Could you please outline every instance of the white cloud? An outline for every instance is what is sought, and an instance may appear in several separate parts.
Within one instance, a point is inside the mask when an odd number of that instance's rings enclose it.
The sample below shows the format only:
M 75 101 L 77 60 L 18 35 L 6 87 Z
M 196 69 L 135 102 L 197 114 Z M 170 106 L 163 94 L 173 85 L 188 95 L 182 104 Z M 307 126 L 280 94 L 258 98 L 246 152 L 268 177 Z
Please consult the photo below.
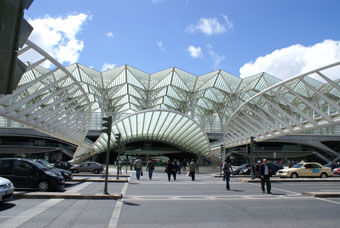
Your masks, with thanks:
M 56 18 L 51 17 L 48 15 L 46 15 L 42 18 L 32 19 L 28 19 L 29 23 L 35 28 L 29 38 L 31 40 L 57 60 L 61 63 L 67 63 L 71 64 L 77 62 L 79 58 L 80 53 L 84 47 L 84 42 L 76 37 L 81 30 L 84 23 L 91 16 L 81 13 L 77 15 L 69 15 L 65 17 L 60 16 Z M 30 56 L 26 56 L 27 60 L 29 61 Z
M 202 51 L 203 50 L 199 47 L 196 47 L 192 45 L 191 45 L 185 50 L 187 50 L 192 58 L 201 58 L 203 56 Z
M 242 78 L 256 74 L 262 72 L 266 72 L 275 76 L 282 79 L 286 79 L 296 75 L 304 73 L 335 62 L 340 60 L 340 41 L 328 40 L 323 41 L 312 46 L 304 46 L 299 44 L 293 45 L 289 47 L 276 50 L 269 54 L 265 56 L 258 57 L 254 62 L 249 62 L 243 65 L 240 69 L 240 75 Z
M 101 69 L 101 71 L 105 71 L 111 69 L 113 69 L 116 65 L 117 64 L 104 63 L 104 64 Z
M 163 51 L 165 51 L 165 49 L 163 45 L 163 42 L 159 41 L 156 43 L 159 48 Z
M 213 49 L 212 45 L 208 44 L 207 46 L 208 50 L 208 52 L 211 58 L 212 58 L 214 62 L 214 66 L 216 69 L 219 65 L 220 67 L 220 63 L 225 59 L 225 56 L 223 55 L 221 55 L 215 52 Z
M 110 38 L 115 36 L 114 35 L 112 32 L 108 32 L 107 31 L 106 36 Z
M 233 24 L 228 18 L 226 15 L 222 15 L 224 22 L 220 22 L 217 18 L 201 18 L 198 23 L 199 24 L 193 25 L 189 25 L 186 29 L 187 32 L 189 32 L 193 33 L 198 31 L 203 33 L 209 36 L 209 35 L 218 34 L 222 34 L 227 32 L 233 29 Z

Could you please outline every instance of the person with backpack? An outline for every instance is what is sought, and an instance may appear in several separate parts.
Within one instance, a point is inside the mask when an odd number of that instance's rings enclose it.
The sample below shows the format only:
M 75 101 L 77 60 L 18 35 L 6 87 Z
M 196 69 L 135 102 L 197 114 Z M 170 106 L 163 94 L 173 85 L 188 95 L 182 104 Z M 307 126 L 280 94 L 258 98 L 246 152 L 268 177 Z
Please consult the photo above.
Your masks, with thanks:
M 153 162 L 152 159 L 148 159 L 150 160 L 147 162 L 146 170 L 148 171 L 149 175 L 149 179 L 152 180 L 153 170 L 154 172 L 155 167 Z
M 230 164 L 228 159 L 225 159 L 224 163 L 223 164 L 224 178 L 226 182 L 226 190 L 229 191 L 230 191 L 230 186 L 229 182 L 230 180 L 230 176 L 232 172 L 232 168 L 231 164 Z

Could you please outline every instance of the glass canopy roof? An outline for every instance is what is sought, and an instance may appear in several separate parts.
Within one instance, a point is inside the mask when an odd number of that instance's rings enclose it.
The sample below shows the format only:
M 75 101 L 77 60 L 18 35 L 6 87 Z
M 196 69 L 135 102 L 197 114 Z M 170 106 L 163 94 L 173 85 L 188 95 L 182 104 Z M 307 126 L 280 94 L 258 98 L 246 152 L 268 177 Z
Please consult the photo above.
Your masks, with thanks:
M 184 151 L 199 154 L 205 156 L 209 156 L 210 143 L 206 134 L 197 122 L 196 122 L 189 117 L 181 113 L 174 111 L 158 109 L 153 110 L 147 110 L 135 113 L 119 120 L 112 124 L 112 131 L 110 145 L 112 147 L 116 147 L 116 145 L 114 134 L 121 134 L 121 139 L 124 144 L 136 141 L 157 141 L 166 143 L 174 146 Z M 84 160 L 84 156 L 90 157 L 91 156 L 106 151 L 107 147 L 108 137 L 104 132 L 96 141 L 92 147 L 92 152 L 86 155 L 82 154 L 75 154 L 75 158 L 80 157 Z

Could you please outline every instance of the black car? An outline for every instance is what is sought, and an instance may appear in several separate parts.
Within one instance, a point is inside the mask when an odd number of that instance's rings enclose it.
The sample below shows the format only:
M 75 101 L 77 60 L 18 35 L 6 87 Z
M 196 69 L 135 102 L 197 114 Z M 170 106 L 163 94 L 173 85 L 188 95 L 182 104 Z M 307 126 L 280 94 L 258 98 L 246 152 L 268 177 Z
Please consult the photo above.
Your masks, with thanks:
M 52 169 L 46 167 L 37 162 L 30 160 L 18 158 L 2 158 L 0 161 L 0 176 L 9 179 L 13 183 L 16 188 L 34 188 L 40 191 L 45 191 L 49 190 L 62 189 L 64 185 L 64 179 L 61 173 Z
M 38 162 L 43 165 L 50 169 L 54 169 L 52 170 L 60 172 L 63 176 L 66 182 L 67 181 L 71 181 L 73 177 L 72 172 L 69 171 L 64 169 L 58 168 L 56 168 L 51 164 L 45 160 L 33 160 L 37 162 Z
M 54 163 L 54 167 L 66 170 L 69 170 L 70 169 L 72 165 L 68 162 L 60 161 Z

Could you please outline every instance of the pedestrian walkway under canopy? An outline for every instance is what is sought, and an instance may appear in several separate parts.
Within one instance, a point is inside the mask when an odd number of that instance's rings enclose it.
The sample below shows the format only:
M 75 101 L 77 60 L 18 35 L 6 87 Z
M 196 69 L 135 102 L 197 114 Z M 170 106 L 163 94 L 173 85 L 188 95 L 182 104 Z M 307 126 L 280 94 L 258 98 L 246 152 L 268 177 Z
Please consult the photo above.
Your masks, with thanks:
M 115 134 L 121 134 L 121 140 L 123 144 L 140 141 L 156 141 L 165 143 L 174 146 L 183 151 L 209 157 L 210 153 L 210 143 L 207 135 L 198 123 L 188 116 L 175 111 L 160 109 L 156 109 L 154 110 L 148 110 L 137 112 L 117 121 L 112 124 L 112 130 L 110 144 L 111 148 L 117 147 L 115 140 Z M 102 133 L 93 145 L 91 151 L 84 151 L 75 155 L 76 158 L 80 158 L 82 160 L 99 153 L 107 151 L 108 134 Z

